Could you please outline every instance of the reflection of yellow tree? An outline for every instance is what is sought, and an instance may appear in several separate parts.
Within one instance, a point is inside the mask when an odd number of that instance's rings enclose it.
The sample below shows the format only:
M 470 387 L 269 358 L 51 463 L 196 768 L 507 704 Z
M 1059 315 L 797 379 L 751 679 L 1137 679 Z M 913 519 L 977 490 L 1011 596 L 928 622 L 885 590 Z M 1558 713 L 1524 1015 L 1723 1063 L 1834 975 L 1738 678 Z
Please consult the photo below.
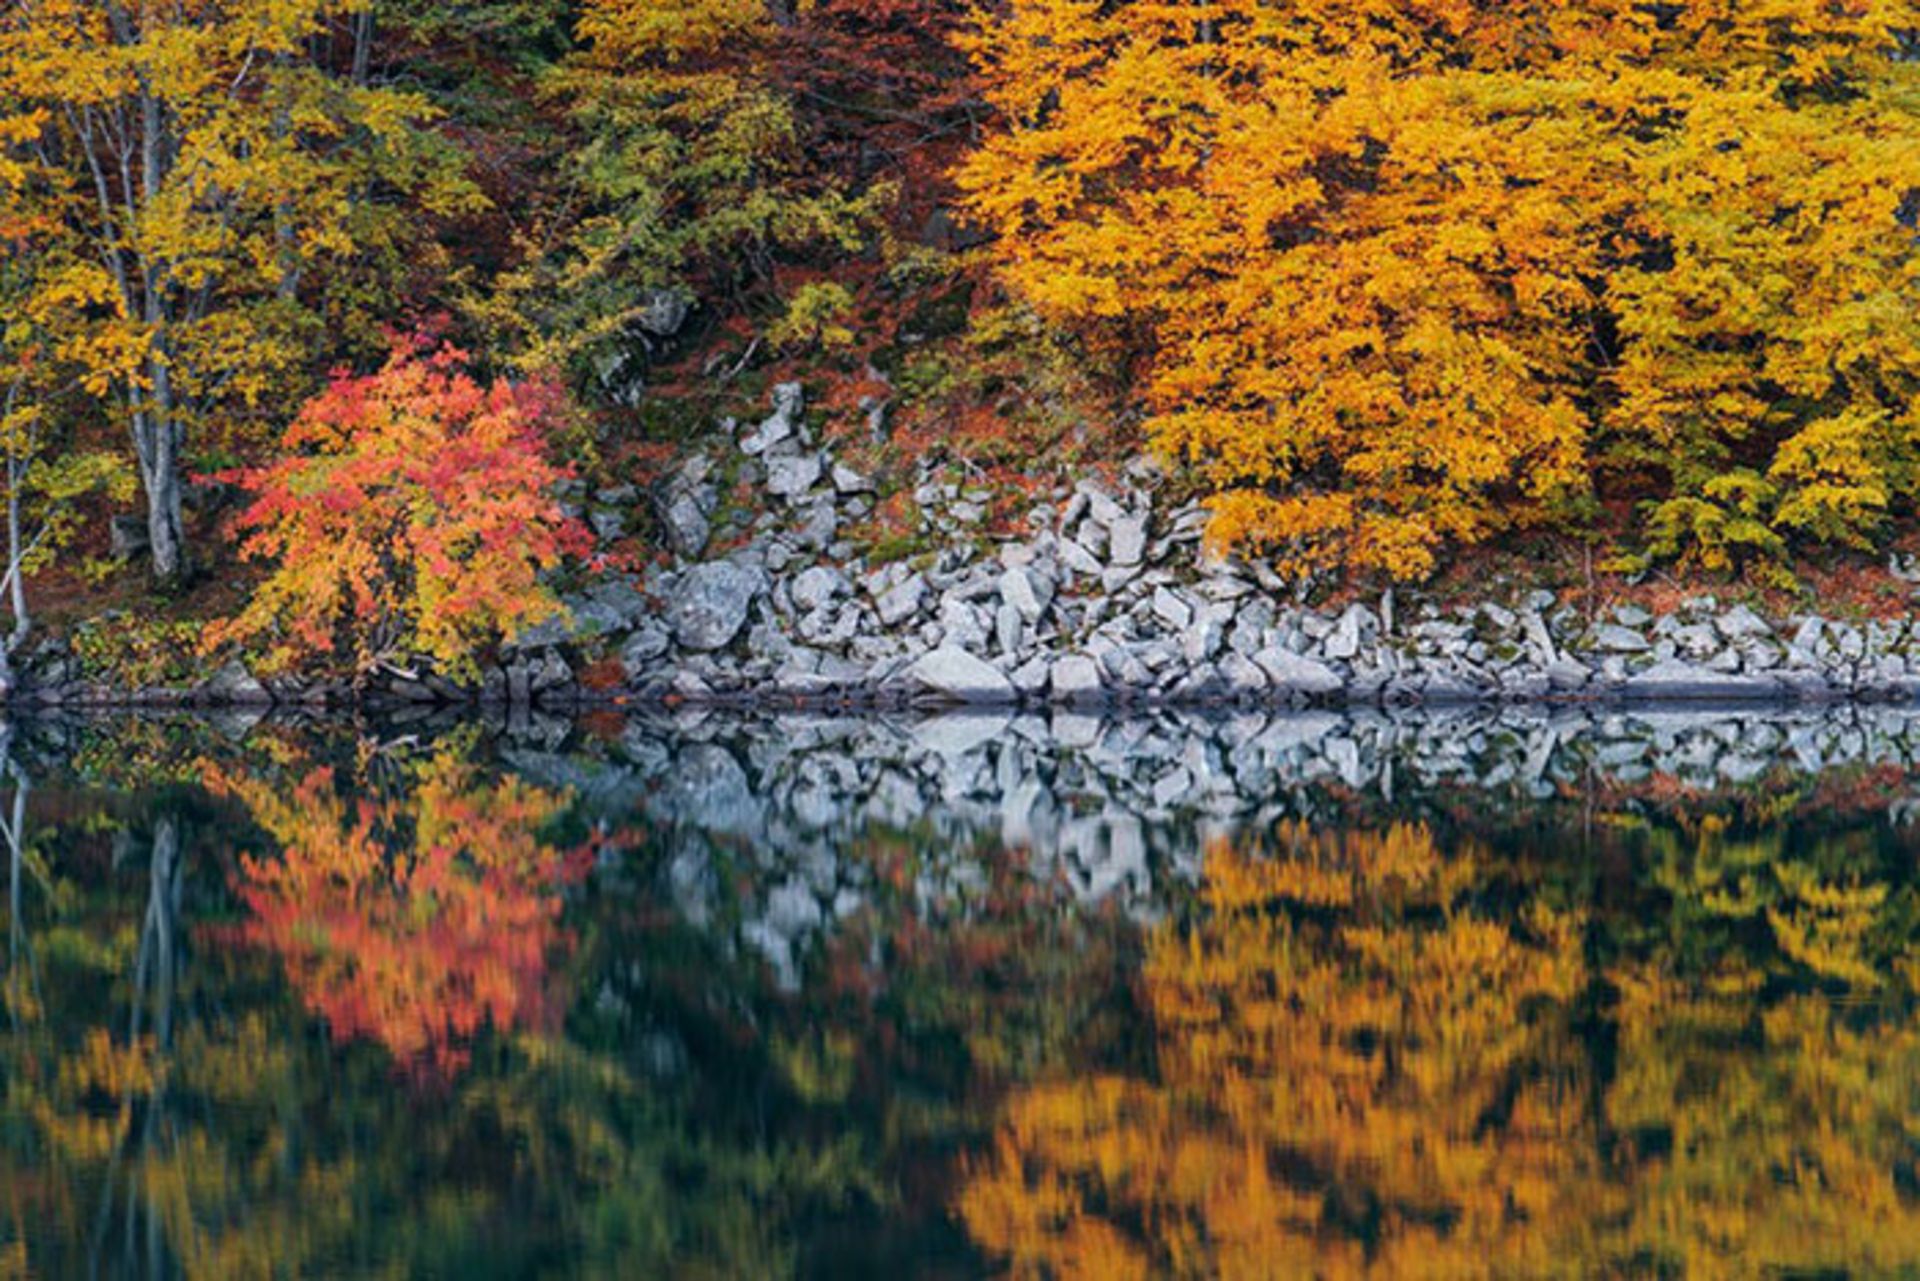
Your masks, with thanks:
M 1890 886 L 1866 831 L 1789 845 L 1777 826 L 1758 837 L 1739 837 L 1711 814 L 1675 828 L 1643 826 L 1654 881 L 1671 895 L 1671 917 L 1635 961 L 1614 966 L 1609 976 L 1618 990 L 1618 1074 L 1607 1095 L 1607 1120 L 1632 1168 L 1632 1212 L 1609 1247 L 1614 1258 L 1648 1260 L 1691 1276 L 1746 1276 L 1769 1268 L 1903 1274 L 1920 1262 L 1920 1032 L 1912 1018 L 1917 943 L 1900 893 Z
M 1916 1154 L 1920 1154 L 1920 1032 L 1909 1018 L 1853 1017 L 1847 1005 L 1821 996 L 1794 995 L 1764 1010 L 1740 994 L 1694 992 L 1648 974 L 1622 984 L 1620 1076 L 1608 1094 L 1608 1121 L 1630 1147 L 1632 1212 L 1607 1252 L 1612 1258 L 1653 1261 L 1661 1273 L 1737 1277 L 1766 1273 L 1908 1275 L 1920 1264 L 1920 1203 L 1916 1203 Z
M 1576 1072 L 1550 1032 L 1581 983 L 1577 921 L 1536 905 L 1516 930 L 1484 918 L 1467 901 L 1483 878 L 1475 852 L 1444 858 L 1425 829 L 1400 826 L 1383 833 L 1313 834 L 1298 826 L 1282 829 L 1280 857 L 1260 858 L 1216 848 L 1209 859 L 1204 920 L 1189 930 L 1162 929 L 1145 964 L 1146 1000 L 1159 1034 L 1157 1082 L 1102 1078 L 1035 1089 L 1014 1102 L 994 1154 L 962 1192 L 961 1211 L 979 1240 L 1026 1272 L 1105 1276 L 1167 1272 L 1248 1276 L 1362 1270 L 1371 1263 L 1392 1274 L 1465 1275 L 1489 1270 L 1553 1271 L 1555 1235 L 1577 1190 L 1589 1186 L 1588 1147 L 1572 1142 L 1582 1111 Z
M 15 842 L 6 989 L 9 1033 L 0 1043 L 6 1122 L 0 1152 L 0 1203 L 10 1208 L 0 1275 L 95 1274 L 225 1276 L 292 1274 L 351 1234 L 355 1159 L 314 1151 L 304 1140 L 300 1077 L 287 1038 L 256 1009 L 237 1010 L 201 998 L 237 977 L 193 955 L 177 912 L 186 853 L 176 817 L 162 813 L 155 822 L 141 912 L 128 921 L 110 894 L 96 896 Z M 38 929 L 27 919 L 21 874 L 30 870 L 53 919 Z M 197 1017 L 210 1004 L 221 1011 L 215 1019 Z
M 1709 815 L 1668 827 L 1627 820 L 1620 825 L 1644 836 L 1651 862 L 1651 880 L 1673 897 L 1672 936 L 1661 944 L 1663 955 L 1712 947 L 1727 983 L 1753 984 L 1765 975 L 1801 972 L 1864 990 L 1876 989 L 1913 968 L 1918 940 L 1878 937 L 1892 891 L 1872 859 L 1871 843 L 1863 835 L 1819 840 L 1792 850 L 1778 825 L 1754 836 L 1737 836 L 1722 817 Z M 1746 947 L 1718 946 L 1724 937 L 1754 940 Z
M 558 918 L 568 859 L 538 838 L 537 830 L 559 810 L 562 798 L 512 779 L 487 784 L 450 749 L 425 760 L 400 799 L 343 799 L 329 769 L 312 769 L 292 790 L 282 791 L 261 778 L 211 774 L 212 790 L 240 799 L 283 848 L 279 858 L 244 858 L 237 892 L 252 914 L 242 936 L 279 955 L 310 1008 L 326 1018 L 337 1039 L 375 1039 L 407 1066 L 444 1075 L 465 1063 L 467 1042 L 482 1027 L 540 1027 L 548 1023 L 547 965 L 562 939 Z
M 1153 1080 L 1111 1076 L 1042 1086 L 1014 1098 L 991 1151 L 970 1171 L 959 1209 L 978 1241 L 1030 1275 L 1758 1275 L 1771 1270 L 1902 1274 L 1920 1264 L 1920 1031 L 1913 1017 L 1911 946 L 1894 892 L 1855 842 L 1739 843 L 1711 825 L 1683 840 L 1652 841 L 1649 881 L 1669 896 L 1665 916 L 1614 922 L 1621 955 L 1604 969 L 1615 1036 L 1602 1057 L 1568 1015 L 1588 980 L 1579 919 L 1546 907 L 1536 887 L 1499 883 L 1473 847 L 1443 856 L 1422 828 L 1333 835 L 1282 828 L 1280 858 L 1216 848 L 1209 857 L 1201 917 L 1153 936 L 1143 979 L 1156 1036 Z

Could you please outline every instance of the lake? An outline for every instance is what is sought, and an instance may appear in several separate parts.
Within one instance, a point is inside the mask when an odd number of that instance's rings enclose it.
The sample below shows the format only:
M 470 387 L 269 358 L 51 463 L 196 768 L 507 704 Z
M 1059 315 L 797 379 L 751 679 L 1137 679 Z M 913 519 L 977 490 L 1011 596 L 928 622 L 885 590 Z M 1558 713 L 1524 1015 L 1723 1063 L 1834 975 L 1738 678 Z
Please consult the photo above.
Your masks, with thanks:
M 759 719 L 706 715 L 296 724 L 228 717 L 15 722 L 6 734 L 0 815 L 9 865 L 0 1131 L 0 1273 L 42 1276 L 1177 1276 L 1910 1275 L 1920 1268 L 1920 710 L 1846 707 L 1792 710 L 1511 710 L 1349 715 Z

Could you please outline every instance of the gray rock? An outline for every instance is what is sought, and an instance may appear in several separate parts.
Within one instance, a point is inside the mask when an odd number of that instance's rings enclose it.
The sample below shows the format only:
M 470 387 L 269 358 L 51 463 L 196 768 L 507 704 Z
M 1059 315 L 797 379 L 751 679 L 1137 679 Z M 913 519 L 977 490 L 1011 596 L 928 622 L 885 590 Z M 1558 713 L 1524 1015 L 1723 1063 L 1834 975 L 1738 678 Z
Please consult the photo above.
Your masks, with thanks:
M 1726 674 L 1700 665 L 1670 660 L 1657 663 L 1627 678 L 1620 690 L 1626 697 L 1639 700 L 1697 701 L 1702 700 L 1765 700 L 1780 697 L 1780 682 L 1771 676 Z
M 596 583 L 586 591 L 584 608 L 593 614 L 604 633 L 632 628 L 649 615 L 652 605 L 630 578 L 614 577 Z
M 529 664 L 529 690 L 536 694 L 564 687 L 572 683 L 573 675 L 571 667 L 557 650 L 549 649 L 542 654 L 532 659 Z
M 994 624 L 996 641 L 1000 654 L 1012 655 L 1019 649 L 1023 635 L 1024 623 L 1021 611 L 1011 604 L 1002 603 L 995 612 Z
M 215 702 L 232 705 L 256 705 L 271 702 L 271 697 L 265 686 L 253 676 L 242 661 L 236 658 L 226 662 L 198 689 L 202 697 Z
M 1123 513 L 1119 505 L 1107 491 L 1093 482 L 1083 481 L 1076 486 L 1076 494 L 1084 500 L 1087 513 L 1095 523 L 1103 527 L 1110 527 L 1123 518 Z
M 1069 539 L 1064 541 L 1059 545 L 1060 560 L 1065 567 L 1074 573 L 1089 577 L 1096 577 L 1101 574 L 1103 566 L 1098 556 L 1079 541 Z
M 858 607 L 848 604 L 837 609 L 827 604 L 802 616 L 796 628 L 797 634 L 806 644 L 823 648 L 836 649 L 849 643 L 858 632 L 862 614 Z
M 986 650 L 990 632 L 989 623 L 974 606 L 953 597 L 942 599 L 939 615 L 945 645 L 976 652 Z
M 765 586 L 761 574 L 725 560 L 699 564 L 683 573 L 667 607 L 667 621 L 677 642 L 685 648 L 701 651 L 717 650 L 729 644 L 745 623 L 750 606 Z
M 828 566 L 815 566 L 802 571 L 794 577 L 789 586 L 790 597 L 797 609 L 811 612 L 851 592 L 851 585 L 841 571 Z
M 1197 663 L 1213 660 L 1219 653 L 1226 637 L 1221 614 L 1212 611 L 1222 608 L 1215 606 L 1201 611 L 1187 627 L 1181 637 L 1182 654 L 1188 661 Z
M 665 628 L 649 624 L 637 629 L 621 648 L 620 657 L 622 668 L 629 681 L 636 681 L 651 669 L 654 662 L 667 653 L 670 647 L 670 640 Z
M 1537 611 L 1529 609 L 1520 618 L 1519 622 L 1530 656 L 1535 664 L 1544 668 L 1557 661 L 1560 657 L 1547 625 Z
M 805 453 L 769 459 L 766 490 L 777 496 L 793 499 L 807 493 L 821 477 L 823 470 L 823 460 L 819 453 Z
M 1801 622 L 1791 641 L 1792 648 L 1810 656 L 1818 653 L 1826 628 L 1825 621 L 1818 617 L 1808 617 Z
M 1061 703 L 1092 703 L 1101 701 L 1106 697 L 1099 665 L 1092 658 L 1084 655 L 1070 655 L 1053 661 L 1050 673 L 1050 694 L 1053 701 Z
M 874 488 L 873 482 L 857 471 L 840 463 L 835 463 L 831 469 L 831 480 L 837 492 L 844 495 L 873 492 Z
M 1193 617 L 1193 608 L 1167 587 L 1161 586 L 1155 588 L 1152 598 L 1152 609 L 1155 615 L 1176 631 L 1184 630 L 1191 624 Z
M 818 501 L 810 505 L 800 526 L 792 535 L 801 546 L 820 552 L 826 551 L 835 540 L 838 527 L 838 513 L 831 501 Z
M 1344 683 L 1339 675 L 1325 663 L 1275 647 L 1270 647 L 1256 654 L 1252 660 L 1265 674 L 1272 686 L 1281 691 L 1313 695 L 1331 694 L 1343 689 Z
M 632 506 L 639 497 L 639 489 L 629 482 L 597 489 L 594 494 L 595 501 L 609 506 Z
M 1714 671 L 1722 673 L 1734 673 L 1740 671 L 1743 665 L 1739 652 L 1731 647 L 1714 653 L 1703 659 L 1703 665 Z M 1764 670 L 1756 666 L 1755 671 Z
M 713 506 L 697 491 L 677 487 L 661 497 L 657 507 L 660 521 L 672 550 L 683 558 L 696 559 L 705 549 L 711 537 L 710 513 Z
M 1765 620 L 1744 604 L 1739 604 L 1714 620 L 1714 626 L 1723 637 L 1730 641 L 1739 641 L 1772 636 L 1772 628 Z
M 1594 628 L 1591 637 L 1592 647 L 1597 651 L 1616 654 L 1644 652 L 1651 648 L 1651 644 L 1644 635 L 1626 626 L 1606 623 L 1601 623 Z
M 1264 692 L 1268 685 L 1267 675 L 1259 665 L 1238 653 L 1229 651 L 1218 663 L 1218 670 L 1230 694 L 1236 697 L 1254 697 Z
M 626 511 L 613 507 L 595 507 L 589 512 L 588 523 L 597 539 L 603 542 L 613 542 L 624 536 L 626 527 Z
M 649 293 L 644 304 L 632 321 L 635 327 L 657 337 L 667 338 L 679 333 L 691 308 L 691 302 L 680 293 L 665 289 L 655 289 Z
M 740 443 L 741 449 L 749 455 L 758 455 L 793 437 L 796 433 L 804 402 L 801 386 L 797 382 L 776 385 L 773 392 L 774 412 Z
M 1109 543 L 1110 561 L 1116 567 L 1139 566 L 1144 556 L 1147 542 L 1146 519 L 1140 516 L 1127 516 L 1114 521 L 1110 527 Z
M 881 624 L 886 627 L 895 627 L 919 612 L 928 589 L 927 581 L 924 575 L 916 573 L 876 597 L 875 607 Z
M 1323 652 L 1331 659 L 1350 660 L 1358 655 L 1365 632 L 1369 631 L 1374 621 L 1371 612 L 1363 605 L 1355 604 L 1348 607 L 1340 616 L 1334 628 L 1323 643 Z
M 1000 598 L 1007 605 L 1017 610 L 1021 618 L 1030 623 L 1037 623 L 1043 615 L 1052 595 L 1051 588 L 1042 580 L 1036 582 L 1036 577 L 1029 569 L 1017 566 L 1006 569 L 999 578 L 998 587 Z
M 1012 671 L 1009 677 L 1017 692 L 1026 697 L 1038 697 L 1044 695 L 1049 687 L 1052 664 L 1043 654 L 1028 660 Z
M 921 689 L 949 700 L 966 703 L 995 704 L 1013 702 L 1015 690 L 1007 677 L 988 663 L 961 649 L 944 645 L 922 656 L 908 668 L 908 680 Z

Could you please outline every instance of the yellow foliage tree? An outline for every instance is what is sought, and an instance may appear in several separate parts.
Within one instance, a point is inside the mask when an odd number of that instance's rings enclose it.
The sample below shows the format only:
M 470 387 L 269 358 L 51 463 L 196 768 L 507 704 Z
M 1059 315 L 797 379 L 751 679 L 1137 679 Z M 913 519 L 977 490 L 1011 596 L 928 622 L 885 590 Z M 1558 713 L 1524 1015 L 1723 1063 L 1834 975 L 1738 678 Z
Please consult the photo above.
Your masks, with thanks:
M 1671 495 L 1695 499 L 1718 467 L 1749 455 L 1769 486 L 1765 526 L 1851 540 L 1915 485 L 1909 436 L 1917 315 L 1907 186 L 1920 154 L 1911 65 L 1901 57 L 1911 4 L 1625 4 L 1208 0 L 1167 4 L 1018 0 L 972 42 L 1001 123 L 959 173 L 971 212 L 999 237 L 993 253 L 1005 283 L 1044 315 L 1137 354 L 1150 437 L 1214 490 L 1215 542 L 1417 577 L 1433 568 L 1436 550 L 1563 512 L 1600 463 L 1652 466 Z
M 358 67 L 342 75 L 311 56 L 330 33 L 366 8 L 352 0 L 192 0 L 127 6 L 115 0 L 27 0 L 0 13 L 1 150 L 32 160 L 56 187 L 50 201 L 79 248 L 40 282 L 38 304 L 87 320 L 66 336 L 62 355 L 79 366 L 81 386 L 117 411 L 131 436 L 146 496 L 153 568 L 161 579 L 176 579 L 187 566 L 180 488 L 190 436 L 228 432 L 309 361 L 309 344 L 324 325 L 368 338 L 387 317 L 373 314 L 420 241 L 414 212 L 470 209 L 478 199 L 452 152 L 418 124 L 432 114 L 421 95 L 367 82 Z M 21 162 L 0 156 L 0 183 Z

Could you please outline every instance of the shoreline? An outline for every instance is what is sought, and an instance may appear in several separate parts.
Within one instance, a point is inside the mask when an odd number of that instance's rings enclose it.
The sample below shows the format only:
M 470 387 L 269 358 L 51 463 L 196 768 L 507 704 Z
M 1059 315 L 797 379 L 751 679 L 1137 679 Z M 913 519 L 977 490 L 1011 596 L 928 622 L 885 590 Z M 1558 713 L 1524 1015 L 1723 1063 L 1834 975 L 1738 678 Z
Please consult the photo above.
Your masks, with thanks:
M 1543 711 L 1673 710 L 1743 712 L 1861 706 L 1920 709 L 1920 676 L 1871 685 L 1847 684 L 1848 673 L 1799 668 L 1778 678 L 1738 677 L 1722 680 L 1653 669 L 1614 685 L 1596 678 L 1580 688 L 1540 692 L 1500 687 L 1362 681 L 1332 687 L 1270 685 L 1256 692 L 1104 689 L 1095 694 L 1010 693 L 997 688 L 933 688 L 914 675 L 881 688 L 865 683 L 807 689 L 679 692 L 670 677 L 665 687 L 607 690 L 563 684 L 517 699 L 484 687 L 459 686 L 437 679 L 402 693 L 385 684 L 354 692 L 337 682 L 236 679 L 229 665 L 198 687 L 115 688 L 84 681 L 50 686 L 25 683 L 0 702 L 0 710 L 26 713 L 281 710 L 309 713 L 386 713 L 407 709 L 459 712 L 525 709 L 557 713 L 714 711 L 744 716 L 933 714 L 1066 712 L 1118 716 L 1159 713 L 1412 712 L 1435 709 Z
M 1763 616 L 1746 603 L 1695 594 L 1661 615 L 1634 604 L 1597 609 L 1590 591 L 1493 580 L 1473 604 L 1444 603 L 1404 588 L 1321 610 L 1304 603 L 1324 582 L 1279 576 L 1265 561 L 1218 557 L 1203 544 L 1208 512 L 1172 492 L 1151 462 L 1136 459 L 1120 480 L 1033 493 L 1024 515 L 994 509 L 994 494 L 932 460 L 892 482 L 886 503 L 906 529 L 886 546 L 852 536 L 873 529 L 883 487 L 844 464 L 807 426 L 798 385 L 775 388 L 772 414 L 757 424 L 722 423 L 721 444 L 686 456 L 649 491 L 630 484 L 567 496 L 612 549 L 628 531 L 650 526 L 662 553 L 638 572 L 601 572 L 558 591 L 562 613 L 523 632 L 482 664 L 478 681 L 454 682 L 417 660 L 358 680 L 258 676 L 231 658 L 189 685 L 144 686 L 89 669 L 60 638 L 45 638 L 22 657 L 8 703 L 48 707 L 291 706 L 721 707 L 738 710 L 888 710 L 943 706 L 1096 709 L 1493 705 L 1920 703 L 1920 583 L 1900 574 L 1908 595 L 1887 617 Z

